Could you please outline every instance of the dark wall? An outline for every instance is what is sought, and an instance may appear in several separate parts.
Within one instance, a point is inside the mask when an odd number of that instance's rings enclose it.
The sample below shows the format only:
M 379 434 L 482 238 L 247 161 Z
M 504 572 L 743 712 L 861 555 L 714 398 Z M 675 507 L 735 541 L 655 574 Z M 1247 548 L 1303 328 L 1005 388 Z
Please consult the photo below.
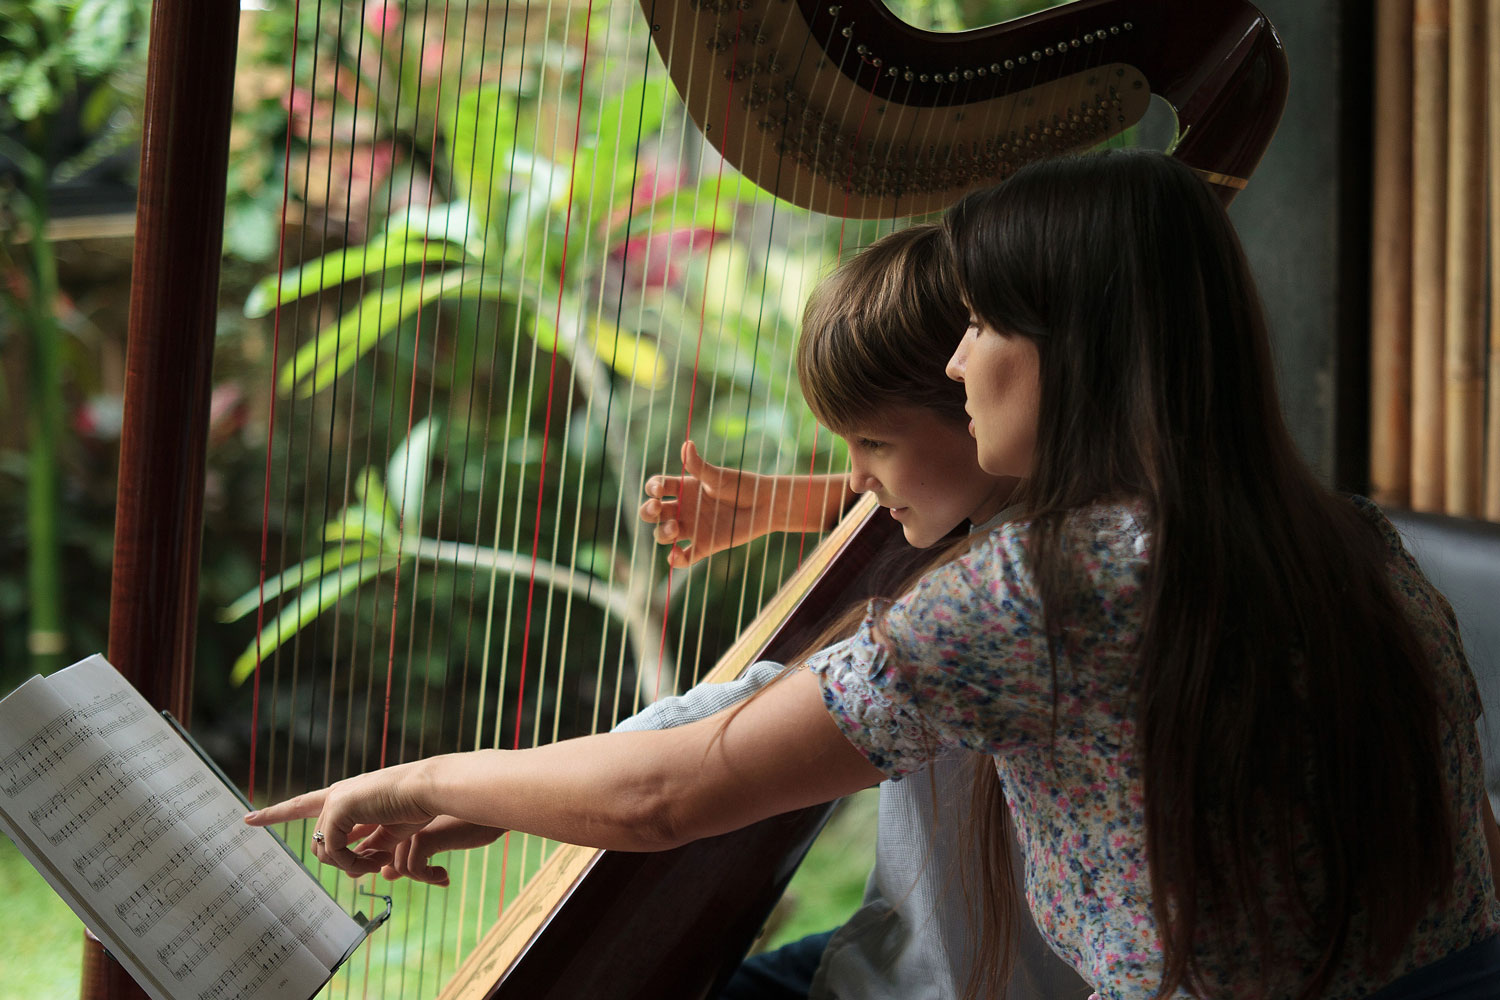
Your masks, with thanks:
M 1283 120 L 1248 188 L 1235 201 L 1230 209 L 1259 279 L 1277 348 L 1283 405 L 1293 433 L 1306 458 L 1331 482 L 1343 488 L 1366 489 L 1365 416 L 1369 170 L 1369 65 L 1372 34 L 1367 5 L 1344 0 L 1263 0 L 1258 4 L 1277 28 L 1288 54 L 1291 87 Z

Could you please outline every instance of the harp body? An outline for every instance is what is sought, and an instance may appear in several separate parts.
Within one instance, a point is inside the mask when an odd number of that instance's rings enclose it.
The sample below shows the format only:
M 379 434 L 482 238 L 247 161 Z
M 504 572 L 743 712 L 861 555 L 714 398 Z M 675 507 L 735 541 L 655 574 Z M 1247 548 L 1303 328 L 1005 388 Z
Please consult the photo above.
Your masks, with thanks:
M 886 217 L 940 211 L 969 189 L 999 182 L 1025 162 L 1077 151 L 1102 143 L 1142 120 L 1153 92 L 1172 107 L 1179 122 L 1175 155 L 1219 183 L 1240 184 L 1255 167 L 1280 117 L 1286 91 L 1284 54 L 1269 22 L 1248 2 L 1192 6 L 1133 0 L 1087 0 L 997 25 L 954 34 L 918 30 L 896 17 L 879 1 L 758 0 L 706 2 L 664 15 L 662 0 L 641 0 L 656 42 L 695 122 L 721 153 L 761 187 L 815 211 L 848 217 Z
M 1092 146 L 1138 123 L 1154 93 L 1178 116 L 1175 154 L 1233 195 L 1253 169 L 1278 122 L 1287 87 L 1284 61 L 1273 28 L 1249 3 L 1171 4 L 1161 0 L 1088 0 L 993 27 L 946 36 L 911 28 L 874 1 L 831 4 L 809 0 L 641 0 L 653 42 L 692 119 L 712 144 L 750 180 L 796 205 L 847 218 L 891 218 L 940 210 L 967 189 L 1001 180 L 1024 162 Z M 154 703 L 189 719 L 208 408 L 238 5 L 224 0 L 158 0 L 154 14 L 135 257 L 109 647 L 110 660 Z M 811 810 L 658 856 L 563 851 L 481 942 L 442 993 L 447 997 L 706 997 L 742 954 L 824 817 Z M 849 522 L 769 606 L 721 665 L 727 676 L 756 657 L 783 658 L 797 650 L 831 612 L 858 596 L 868 553 L 891 545 L 891 521 L 880 518 L 860 528 Z M 96 947 L 86 955 L 86 997 L 141 995 Z M 640 934 L 609 934 L 602 913 L 631 914 Z M 701 937 L 709 925 L 724 931 L 718 942 Z M 674 878 L 686 888 L 655 894 Z M 747 904 L 727 916 L 730 898 Z

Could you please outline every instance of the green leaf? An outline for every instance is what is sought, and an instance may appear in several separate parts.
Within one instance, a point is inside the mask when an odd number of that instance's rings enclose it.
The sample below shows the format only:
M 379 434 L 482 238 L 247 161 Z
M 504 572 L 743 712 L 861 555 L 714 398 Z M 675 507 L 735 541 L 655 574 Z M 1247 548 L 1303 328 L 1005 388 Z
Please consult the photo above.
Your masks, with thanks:
M 371 546 L 342 546 L 335 550 L 325 551 L 289 569 L 266 581 L 263 588 L 258 585 L 218 612 L 218 620 L 222 622 L 235 621 L 259 607 L 276 599 L 285 591 L 295 589 L 303 584 L 304 579 L 316 579 L 338 568 L 360 560 L 380 556 L 379 548 Z
M 295 388 L 305 395 L 312 395 L 326 388 L 347 371 L 383 337 L 395 330 L 404 319 L 437 299 L 461 294 L 474 299 L 499 298 L 500 281 L 473 268 L 466 267 L 417 278 L 367 294 L 356 307 L 322 330 L 310 341 L 303 345 L 278 375 L 278 389 L 285 393 Z
M 373 467 L 366 467 L 355 482 L 356 497 L 367 507 L 379 515 L 383 535 L 388 538 L 393 538 L 397 535 L 399 513 L 392 504 L 385 490 L 377 470 Z
M 616 325 L 602 320 L 591 328 L 590 338 L 595 354 L 618 373 L 639 385 L 653 390 L 664 388 L 670 379 L 670 365 L 662 355 L 655 342 L 643 336 L 623 330 Z
M 371 545 L 394 552 L 398 549 L 398 530 L 396 525 L 382 518 L 383 511 L 363 505 L 358 504 L 347 507 L 324 526 L 323 537 L 326 543 L 338 542 Z
M 420 524 L 422 509 L 427 483 L 431 444 L 440 427 L 440 422 L 435 418 L 424 418 L 413 426 L 411 431 L 393 453 L 387 467 L 387 483 L 391 501 L 401 513 L 402 518 L 414 524 Z
M 642 136 L 650 137 L 659 130 L 666 105 L 664 98 L 666 77 L 660 77 L 645 81 L 638 80 L 604 103 L 598 112 L 597 122 L 589 133 L 598 137 L 591 148 L 580 151 L 577 170 L 582 181 L 574 184 L 582 190 L 582 200 L 575 199 L 591 224 L 593 219 L 627 213 L 631 209 L 630 198 L 636 175 L 634 168 L 636 145 Z
M 32 121 L 55 106 L 57 97 L 46 71 L 46 64 L 38 62 L 30 65 L 22 72 L 11 93 L 10 100 L 15 116 L 22 121 Z
M 133 4 L 127 0 L 79 0 L 69 26 L 65 44 L 68 57 L 86 75 L 101 76 L 113 70 L 119 62 L 133 34 Z
M 508 159 L 515 144 L 517 115 L 514 98 L 497 84 L 489 84 L 463 94 L 456 104 L 449 135 L 450 159 L 458 189 L 473 208 L 474 214 L 487 225 L 494 212 L 503 211 L 506 197 L 504 180 L 508 172 L 498 160 Z
M 320 257 L 306 264 L 263 279 L 255 285 L 245 302 L 244 312 L 247 317 L 254 318 L 265 316 L 278 306 L 358 278 L 424 263 L 444 263 L 461 261 L 465 256 L 461 250 L 446 242 L 404 242 L 385 239 L 378 239 L 363 246 L 344 249 Z
M 387 556 L 363 561 L 342 568 L 304 587 L 290 604 L 282 609 L 248 646 L 231 666 L 231 681 L 238 686 L 253 674 L 258 660 L 263 660 L 286 640 L 291 638 L 314 619 L 334 605 L 342 597 L 366 581 L 395 567 L 400 562 L 397 558 Z
M 421 242 L 445 242 L 463 246 L 473 258 L 483 252 L 484 225 L 482 220 L 473 214 L 470 204 L 464 198 L 434 206 L 412 204 L 386 222 L 386 238 L 392 241 L 401 240 Z

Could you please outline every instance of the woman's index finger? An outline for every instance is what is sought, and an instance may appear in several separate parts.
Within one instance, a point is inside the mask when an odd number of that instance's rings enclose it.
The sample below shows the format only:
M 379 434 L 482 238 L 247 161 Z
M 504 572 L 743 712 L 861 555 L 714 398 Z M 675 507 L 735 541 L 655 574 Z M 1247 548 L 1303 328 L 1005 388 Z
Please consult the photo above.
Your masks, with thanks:
M 252 826 L 267 826 L 299 819 L 309 819 L 319 815 L 326 797 L 326 788 L 300 795 L 246 814 L 243 821 Z

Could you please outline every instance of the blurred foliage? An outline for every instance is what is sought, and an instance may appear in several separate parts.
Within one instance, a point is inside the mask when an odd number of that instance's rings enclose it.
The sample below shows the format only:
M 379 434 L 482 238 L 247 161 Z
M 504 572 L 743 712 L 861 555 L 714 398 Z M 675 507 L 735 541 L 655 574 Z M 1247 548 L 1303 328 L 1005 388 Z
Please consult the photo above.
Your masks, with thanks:
M 455 27 L 412 6 L 369 4 L 360 18 L 323 7 L 319 31 L 285 11 L 257 12 L 242 48 L 233 151 L 226 294 L 243 294 L 243 314 L 222 317 L 218 378 L 290 428 L 272 441 L 272 464 L 288 481 L 273 488 L 268 579 L 237 572 L 244 589 L 221 596 L 213 684 L 240 684 L 261 665 L 262 734 L 285 742 L 291 755 L 329 738 L 350 745 L 376 731 L 396 755 L 473 743 L 477 718 L 500 744 L 607 726 L 649 694 L 685 683 L 734 638 L 736 621 L 773 590 L 795 559 L 763 560 L 767 542 L 679 574 L 667 606 L 662 555 L 634 514 L 644 476 L 675 465 L 690 396 L 700 399 L 690 432 L 712 453 L 737 465 L 806 464 L 815 432 L 791 376 L 790 352 L 805 293 L 830 264 L 838 225 L 775 206 L 766 194 L 722 175 L 654 58 L 643 76 L 639 49 L 610 34 L 607 11 L 568 10 L 518 23 L 476 13 Z M 669 650 L 685 639 L 694 662 L 656 664 L 664 628 Z M 311 442 L 333 438 L 349 458 L 332 463 Z M 523 685 L 530 700 L 524 716 L 511 708 Z M 248 357 L 274 330 L 280 346 Z M 393 684 L 390 723 L 383 716 L 386 682 Z M 349 706 L 340 719 L 327 716 L 329 700 Z M 868 227 L 848 226 L 849 243 L 869 236 Z M 585 73 L 584 28 L 594 29 Z M 284 242 L 279 200 L 288 195 Z
M 0 688 L 6 690 L 34 670 L 46 671 L 103 645 L 101 593 L 107 594 L 113 483 L 99 481 L 90 441 L 66 434 L 66 408 L 81 405 L 91 390 L 87 338 L 97 332 L 59 284 L 57 258 L 46 234 L 59 194 L 109 180 L 125 191 L 134 167 L 130 152 L 138 138 L 148 3 L 144 0 L 0 0 L 0 356 L 25 361 L 26 378 L 0 379 L 0 419 L 14 431 L 0 436 L 0 565 L 15 571 L 0 573 Z
M 927 30 L 953 32 L 983 27 L 1013 19 L 1061 5 L 1069 0 L 886 0 L 887 6 L 906 22 Z

